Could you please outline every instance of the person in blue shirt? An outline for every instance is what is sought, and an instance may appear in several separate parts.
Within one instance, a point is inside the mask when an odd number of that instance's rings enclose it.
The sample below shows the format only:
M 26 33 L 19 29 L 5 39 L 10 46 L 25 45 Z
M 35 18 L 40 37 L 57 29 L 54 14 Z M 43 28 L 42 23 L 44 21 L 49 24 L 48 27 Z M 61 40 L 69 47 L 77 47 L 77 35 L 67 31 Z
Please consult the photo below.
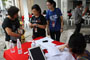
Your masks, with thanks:
M 47 0 L 47 3 L 46 3 L 49 10 L 47 10 L 46 15 L 47 22 L 48 26 L 47 24 L 48 29 L 47 27 L 48 31 L 48 36 L 50 33 L 51 38 L 57 41 L 61 40 L 60 39 L 61 32 L 63 32 L 63 17 L 60 9 L 58 8 L 56 8 L 56 2 L 52 0 Z

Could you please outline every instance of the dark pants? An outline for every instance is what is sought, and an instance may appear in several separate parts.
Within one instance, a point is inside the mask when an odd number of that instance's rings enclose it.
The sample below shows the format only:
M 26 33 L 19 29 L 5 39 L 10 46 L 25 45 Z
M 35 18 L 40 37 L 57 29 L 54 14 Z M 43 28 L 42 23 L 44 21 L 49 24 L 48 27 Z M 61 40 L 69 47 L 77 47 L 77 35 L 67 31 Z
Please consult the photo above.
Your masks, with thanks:
M 80 33 L 81 27 L 81 23 L 77 24 L 76 23 L 76 28 L 74 33 Z
M 59 41 L 60 40 L 61 32 L 59 31 L 50 31 L 50 35 L 53 40 Z

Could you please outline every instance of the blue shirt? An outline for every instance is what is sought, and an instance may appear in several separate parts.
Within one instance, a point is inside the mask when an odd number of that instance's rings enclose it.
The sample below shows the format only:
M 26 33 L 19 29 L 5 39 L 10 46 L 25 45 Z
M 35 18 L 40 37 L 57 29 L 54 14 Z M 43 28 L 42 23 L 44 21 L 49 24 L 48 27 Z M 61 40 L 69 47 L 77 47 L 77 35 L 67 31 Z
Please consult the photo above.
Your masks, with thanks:
M 61 10 L 59 8 L 55 8 L 55 10 L 54 11 L 48 10 L 46 13 L 46 19 L 49 20 L 49 29 L 52 31 L 59 31 L 61 28 L 61 21 L 60 16 L 62 16 Z M 53 27 L 52 23 L 53 25 L 53 20 L 55 24 L 55 26 Z

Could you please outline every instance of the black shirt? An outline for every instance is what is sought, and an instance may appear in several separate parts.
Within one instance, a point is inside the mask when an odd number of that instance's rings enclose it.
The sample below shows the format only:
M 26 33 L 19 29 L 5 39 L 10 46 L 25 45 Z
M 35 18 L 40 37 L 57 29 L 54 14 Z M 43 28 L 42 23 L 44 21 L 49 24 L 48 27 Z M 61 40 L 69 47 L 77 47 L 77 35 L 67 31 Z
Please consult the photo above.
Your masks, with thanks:
M 16 34 L 16 32 L 20 26 L 19 20 L 17 19 L 13 20 L 13 21 L 7 17 L 4 19 L 4 21 L 2 25 L 3 28 L 5 32 L 5 37 L 6 35 L 5 40 L 7 41 L 11 40 L 11 36 L 9 36 L 5 30 L 6 27 L 7 29 L 7 27 L 11 29 L 13 33 L 14 31 Z
M 44 37 L 46 36 L 46 32 L 45 29 L 42 29 L 38 27 L 34 27 L 33 30 L 33 38 L 36 38 L 41 36 Z M 46 21 L 45 17 L 42 15 L 40 15 L 40 16 L 36 18 L 35 16 L 32 17 L 31 22 L 32 24 L 36 24 L 45 25 L 47 24 Z M 37 30 L 37 32 L 34 31 Z

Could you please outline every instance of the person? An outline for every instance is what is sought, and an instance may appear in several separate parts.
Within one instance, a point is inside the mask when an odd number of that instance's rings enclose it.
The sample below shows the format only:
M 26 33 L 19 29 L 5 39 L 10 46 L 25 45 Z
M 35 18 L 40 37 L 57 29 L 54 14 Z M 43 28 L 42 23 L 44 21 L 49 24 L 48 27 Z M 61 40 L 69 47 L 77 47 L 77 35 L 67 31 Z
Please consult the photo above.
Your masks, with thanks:
M 63 17 L 60 9 L 58 8 L 56 8 L 56 2 L 52 0 L 47 0 L 47 3 L 46 3 L 49 10 L 47 10 L 46 15 L 47 23 L 47 27 L 48 35 L 50 35 L 53 40 L 59 41 L 60 39 L 61 32 L 63 32 Z
M 16 44 L 17 40 L 16 42 L 16 39 L 20 39 L 21 35 L 22 35 L 21 32 L 18 31 L 18 29 L 20 26 L 20 24 L 18 19 L 18 15 L 19 9 L 17 7 L 13 6 L 11 6 L 8 10 L 8 14 L 6 18 L 4 20 L 2 24 L 2 26 L 5 32 L 5 39 L 6 43 L 5 41 L 6 45 L 6 49 L 9 49 L 9 46 L 10 40 L 14 41 L 12 42 Z
M 46 10 L 44 10 L 43 13 L 44 14 L 46 15 Z
M 83 14 L 82 13 L 82 9 L 81 11 L 82 5 L 82 1 L 77 1 L 77 7 L 75 9 L 75 22 L 76 28 L 74 33 L 79 33 L 81 29 L 81 24 L 84 23 L 84 19 L 83 21 L 82 16 L 84 16 L 87 11 L 87 8 L 85 8 L 85 10 Z
M 83 35 L 80 33 L 76 33 L 78 34 L 72 34 L 69 40 L 68 44 L 66 44 L 59 48 L 62 52 L 63 51 L 65 47 L 69 48 L 69 51 L 73 54 L 75 55 L 77 60 L 90 60 L 90 54 L 86 49 L 86 42 Z
M 45 30 L 47 22 L 46 21 L 45 17 L 42 15 L 41 14 L 41 7 L 40 9 L 39 5 L 36 4 L 32 6 L 32 12 L 34 16 L 32 17 L 30 23 L 30 27 L 33 28 L 33 39 L 37 38 L 38 37 L 42 37 L 40 36 L 45 37 L 46 37 L 46 31 Z
M 69 12 L 68 10 L 68 14 L 69 20 L 72 16 L 72 12 L 71 14 L 72 10 L 71 8 Z

